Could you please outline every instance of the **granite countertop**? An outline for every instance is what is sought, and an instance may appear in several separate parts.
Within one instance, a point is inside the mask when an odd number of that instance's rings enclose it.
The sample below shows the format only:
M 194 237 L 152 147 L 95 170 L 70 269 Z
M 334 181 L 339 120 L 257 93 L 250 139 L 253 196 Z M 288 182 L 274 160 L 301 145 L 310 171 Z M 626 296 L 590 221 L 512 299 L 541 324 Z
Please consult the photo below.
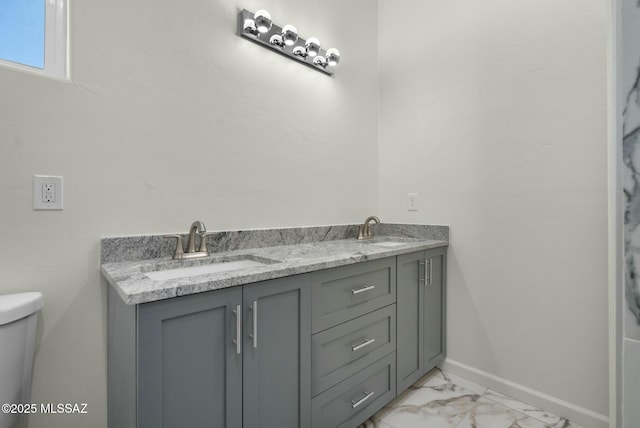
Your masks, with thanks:
M 103 274 L 126 304 L 133 305 L 261 281 L 278 278 L 402 254 L 448 245 L 448 227 L 445 236 L 437 236 L 435 240 L 426 237 L 390 236 L 376 236 L 373 240 L 359 241 L 354 238 L 307 242 L 251 248 L 243 248 L 211 252 L 209 257 L 198 259 L 173 261 L 170 256 L 149 259 L 108 262 L 103 261 L 101 268 Z M 222 272 L 199 274 L 171 279 L 151 279 L 145 274 L 156 271 L 238 260 L 253 260 L 255 266 L 246 267 Z M 391 241 L 401 243 L 400 245 L 384 246 Z

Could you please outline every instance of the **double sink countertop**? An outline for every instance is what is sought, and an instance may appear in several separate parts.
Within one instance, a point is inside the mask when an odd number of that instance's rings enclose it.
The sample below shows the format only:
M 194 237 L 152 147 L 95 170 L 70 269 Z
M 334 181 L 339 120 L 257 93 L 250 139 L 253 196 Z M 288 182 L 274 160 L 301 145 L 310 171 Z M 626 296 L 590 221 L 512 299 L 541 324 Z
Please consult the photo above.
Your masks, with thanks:
M 247 231 L 221 232 L 209 238 L 210 257 L 186 260 L 171 260 L 171 246 L 161 235 L 140 237 L 103 238 L 101 247 L 102 273 L 126 304 L 133 305 L 304 273 L 449 245 L 449 230 L 447 226 L 403 225 L 383 223 L 374 227 L 375 238 L 368 240 L 357 241 L 357 225 L 353 225 Z M 146 248 L 135 248 L 143 244 Z

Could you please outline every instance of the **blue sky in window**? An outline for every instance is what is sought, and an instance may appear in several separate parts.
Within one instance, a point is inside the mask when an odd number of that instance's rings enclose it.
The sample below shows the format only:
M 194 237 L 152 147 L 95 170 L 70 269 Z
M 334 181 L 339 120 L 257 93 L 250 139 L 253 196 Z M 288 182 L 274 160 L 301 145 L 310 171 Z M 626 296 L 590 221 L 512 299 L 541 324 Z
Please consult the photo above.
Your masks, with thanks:
M 0 59 L 11 61 L 43 69 L 44 65 L 45 6 L 45 0 L 0 0 Z

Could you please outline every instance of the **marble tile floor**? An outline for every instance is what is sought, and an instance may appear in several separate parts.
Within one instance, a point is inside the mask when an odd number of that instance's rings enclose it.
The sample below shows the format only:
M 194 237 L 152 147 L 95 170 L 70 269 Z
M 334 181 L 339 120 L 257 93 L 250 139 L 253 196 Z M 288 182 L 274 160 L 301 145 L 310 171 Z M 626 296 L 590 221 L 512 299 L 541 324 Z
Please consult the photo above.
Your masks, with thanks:
M 408 390 L 386 406 L 358 428 L 585 428 L 566 419 L 548 413 L 542 410 L 505 396 L 497 392 L 444 372 L 436 368 L 430 372 Z

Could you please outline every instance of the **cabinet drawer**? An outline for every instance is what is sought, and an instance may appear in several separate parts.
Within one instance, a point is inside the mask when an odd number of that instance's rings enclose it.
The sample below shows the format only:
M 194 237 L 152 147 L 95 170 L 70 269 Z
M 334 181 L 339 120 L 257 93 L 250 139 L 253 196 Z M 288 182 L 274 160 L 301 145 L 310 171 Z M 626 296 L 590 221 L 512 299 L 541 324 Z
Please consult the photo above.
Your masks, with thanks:
M 340 428 L 353 427 L 363 422 L 396 396 L 395 360 L 395 353 L 392 353 L 369 366 L 363 370 L 313 399 L 312 404 L 312 428 Z
M 396 302 L 396 272 L 395 257 L 390 257 L 316 272 L 312 274 L 312 331 L 315 333 Z
M 396 342 L 396 305 L 394 304 L 316 334 L 312 338 L 312 395 L 315 396 L 343 380 L 395 350 Z

